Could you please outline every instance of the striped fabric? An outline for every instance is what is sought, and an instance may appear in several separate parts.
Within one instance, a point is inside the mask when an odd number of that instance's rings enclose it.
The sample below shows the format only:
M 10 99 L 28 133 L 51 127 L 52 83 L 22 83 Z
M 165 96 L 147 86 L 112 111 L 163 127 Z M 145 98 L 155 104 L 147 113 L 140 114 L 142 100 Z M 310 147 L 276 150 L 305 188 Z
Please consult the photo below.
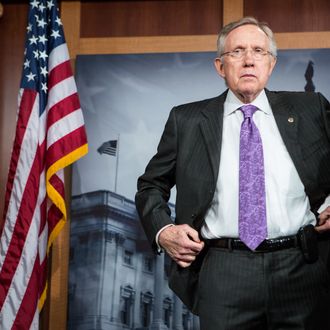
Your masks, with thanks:
M 63 169 L 87 153 L 87 138 L 75 82 L 73 77 L 67 48 L 64 38 L 61 21 L 59 17 L 56 0 L 32 0 L 30 6 L 24 64 L 19 95 L 19 104 L 16 133 L 9 170 L 5 199 L 4 220 L 1 230 L 0 251 L 0 329 L 39 329 L 39 313 L 46 298 L 47 280 L 47 256 L 51 245 L 65 223 L 66 213 Z
M 96 150 L 101 154 L 107 154 L 112 156 L 116 156 L 117 150 L 117 140 L 111 140 L 106 142 L 105 142 Z

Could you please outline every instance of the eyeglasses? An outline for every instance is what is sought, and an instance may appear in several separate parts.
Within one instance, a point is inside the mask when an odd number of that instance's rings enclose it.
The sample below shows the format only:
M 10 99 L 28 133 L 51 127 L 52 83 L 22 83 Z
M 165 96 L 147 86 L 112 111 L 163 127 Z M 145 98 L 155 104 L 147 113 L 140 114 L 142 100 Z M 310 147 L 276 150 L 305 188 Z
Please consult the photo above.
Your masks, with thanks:
M 241 48 L 234 49 L 236 50 L 226 52 L 222 54 L 221 54 L 220 58 L 224 56 L 228 56 L 232 58 L 232 59 L 239 60 L 243 58 L 243 56 L 246 56 L 247 52 L 250 51 L 252 55 L 252 57 L 256 60 L 261 60 L 267 55 L 274 55 L 269 51 L 267 51 L 261 48 L 248 49 L 242 48 Z

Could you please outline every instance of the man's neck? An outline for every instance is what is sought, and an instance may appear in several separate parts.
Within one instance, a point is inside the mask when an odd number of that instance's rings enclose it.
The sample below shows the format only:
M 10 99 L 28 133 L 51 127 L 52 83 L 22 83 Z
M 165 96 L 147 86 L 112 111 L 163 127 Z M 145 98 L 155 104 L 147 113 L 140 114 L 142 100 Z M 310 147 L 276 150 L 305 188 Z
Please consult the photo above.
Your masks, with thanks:
M 247 94 L 248 93 L 244 94 L 238 93 L 233 91 L 233 92 L 236 96 L 242 103 L 247 104 L 251 103 L 257 98 L 261 91 L 257 92 L 259 93 Z

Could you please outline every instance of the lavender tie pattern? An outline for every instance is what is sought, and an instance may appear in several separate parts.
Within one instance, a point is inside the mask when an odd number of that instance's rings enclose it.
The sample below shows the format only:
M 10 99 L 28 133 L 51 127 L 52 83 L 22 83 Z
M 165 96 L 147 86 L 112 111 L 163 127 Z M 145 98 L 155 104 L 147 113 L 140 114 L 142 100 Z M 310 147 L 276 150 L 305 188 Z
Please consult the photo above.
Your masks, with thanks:
M 255 250 L 267 236 L 266 206 L 265 193 L 265 187 L 264 164 L 263 151 L 261 137 L 258 129 L 253 121 L 252 116 L 258 108 L 253 105 L 248 104 L 241 107 L 240 109 L 243 113 L 244 119 L 241 126 L 240 139 L 239 183 L 239 237 L 251 250 Z

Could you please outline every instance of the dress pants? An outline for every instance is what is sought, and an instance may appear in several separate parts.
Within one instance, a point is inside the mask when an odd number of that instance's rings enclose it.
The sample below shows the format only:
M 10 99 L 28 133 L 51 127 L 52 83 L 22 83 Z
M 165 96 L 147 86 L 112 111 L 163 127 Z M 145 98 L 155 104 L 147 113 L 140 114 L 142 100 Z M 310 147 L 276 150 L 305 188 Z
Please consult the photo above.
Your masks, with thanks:
M 232 250 L 211 247 L 205 257 L 200 272 L 198 296 L 198 307 L 200 319 L 201 330 L 287 330 L 291 329 L 300 330 L 330 330 L 330 277 L 322 258 L 313 263 L 307 263 L 304 258 L 299 248 L 292 248 L 273 252 L 255 253 L 250 251 Z

